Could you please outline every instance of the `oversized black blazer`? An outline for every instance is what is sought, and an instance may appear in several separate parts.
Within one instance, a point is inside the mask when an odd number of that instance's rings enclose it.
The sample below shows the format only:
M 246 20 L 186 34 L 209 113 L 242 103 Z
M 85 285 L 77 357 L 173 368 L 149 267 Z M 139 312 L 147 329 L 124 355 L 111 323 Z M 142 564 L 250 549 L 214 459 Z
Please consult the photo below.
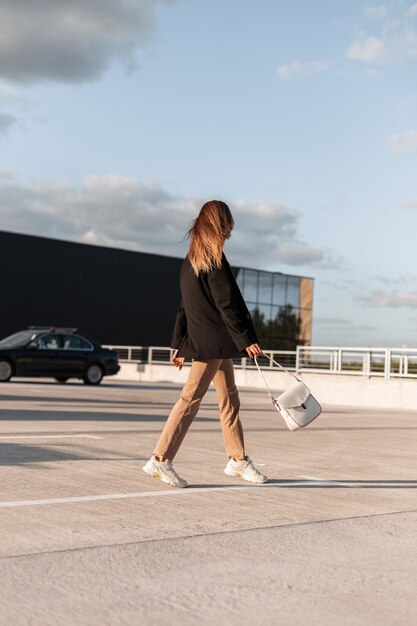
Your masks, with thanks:
M 200 272 L 197 277 L 187 257 L 183 262 L 180 273 L 181 303 L 177 311 L 176 321 L 171 343 L 171 347 L 178 350 L 178 356 L 197 359 L 237 358 L 246 354 L 245 348 L 258 341 L 250 315 L 226 258 L 223 253 L 221 267 L 208 272 Z

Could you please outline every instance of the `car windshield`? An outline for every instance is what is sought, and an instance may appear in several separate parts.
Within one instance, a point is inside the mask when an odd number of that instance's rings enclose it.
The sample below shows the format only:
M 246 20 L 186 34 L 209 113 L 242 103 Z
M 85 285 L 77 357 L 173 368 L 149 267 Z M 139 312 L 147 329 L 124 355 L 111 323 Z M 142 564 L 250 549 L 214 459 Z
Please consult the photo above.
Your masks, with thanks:
M 31 341 L 35 339 L 39 333 L 37 333 L 32 330 L 28 330 L 26 331 L 21 331 L 7 337 L 0 341 L 0 349 L 9 348 L 19 347 L 27 345 Z

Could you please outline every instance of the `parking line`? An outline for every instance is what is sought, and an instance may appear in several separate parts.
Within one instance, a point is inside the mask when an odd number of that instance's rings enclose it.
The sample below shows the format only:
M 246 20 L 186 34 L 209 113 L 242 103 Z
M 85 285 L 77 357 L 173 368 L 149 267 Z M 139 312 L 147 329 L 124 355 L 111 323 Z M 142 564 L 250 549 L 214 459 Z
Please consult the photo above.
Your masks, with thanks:
M 101 495 L 79 496 L 72 497 L 32 500 L 0 501 L 0 508 L 5 508 L 35 506 L 78 503 L 100 501 L 151 497 L 182 496 L 196 494 L 202 494 L 210 492 L 222 492 L 234 490 L 239 490 L 258 489 L 272 487 L 301 486 L 311 484 L 311 481 L 289 481 L 291 482 L 269 483 L 254 485 L 248 485 L 224 487 L 207 487 L 197 488 L 175 489 L 171 488 L 163 491 L 152 491 L 111 494 Z
M 80 438 L 97 439 L 101 439 L 104 437 L 91 435 L 81 434 L 77 434 L 73 435 L 67 434 L 69 435 L 16 435 L 0 436 L 0 440 L 7 439 L 49 439 L 72 438 Z
M 311 482 L 322 483 L 339 486 L 341 485 L 347 488 L 359 487 L 355 483 L 354 485 L 354 481 L 344 480 L 331 479 L 327 479 L 311 476 L 307 476 L 305 475 L 300 478 L 308 480 L 311 484 Z

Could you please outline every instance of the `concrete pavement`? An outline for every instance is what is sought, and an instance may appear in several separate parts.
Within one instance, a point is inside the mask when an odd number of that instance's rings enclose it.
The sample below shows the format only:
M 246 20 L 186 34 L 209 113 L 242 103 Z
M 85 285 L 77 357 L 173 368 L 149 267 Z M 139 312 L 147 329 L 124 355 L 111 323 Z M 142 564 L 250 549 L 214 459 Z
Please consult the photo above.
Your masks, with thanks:
M 1 547 L 0 623 L 9 625 L 172 624 L 276 624 L 416 625 L 417 499 L 416 451 L 417 413 L 330 407 L 306 431 L 291 433 L 285 428 L 263 391 L 241 391 L 243 421 L 248 453 L 262 464 L 271 481 L 264 486 L 251 486 L 223 475 L 225 461 L 214 390 L 210 390 L 175 462 L 176 470 L 190 482 L 190 489 L 174 490 L 145 475 L 141 468 L 149 455 L 180 387 L 170 384 L 126 384 L 108 379 L 98 388 L 75 383 L 59 385 L 51 381 L 17 381 L 0 385 L 0 501 Z

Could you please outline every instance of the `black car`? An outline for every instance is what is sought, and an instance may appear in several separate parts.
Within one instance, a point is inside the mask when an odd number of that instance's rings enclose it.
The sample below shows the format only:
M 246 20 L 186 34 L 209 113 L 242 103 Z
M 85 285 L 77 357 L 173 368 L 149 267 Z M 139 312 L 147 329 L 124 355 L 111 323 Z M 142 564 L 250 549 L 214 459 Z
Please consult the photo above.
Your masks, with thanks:
M 77 333 L 76 329 L 42 328 L 30 328 L 11 335 L 0 341 L 0 382 L 6 382 L 13 376 L 36 377 L 53 377 L 59 382 L 65 382 L 70 378 L 81 378 L 86 384 L 95 385 L 99 384 L 104 376 L 115 374 L 120 370 L 117 351 L 103 348 L 95 342 Z

